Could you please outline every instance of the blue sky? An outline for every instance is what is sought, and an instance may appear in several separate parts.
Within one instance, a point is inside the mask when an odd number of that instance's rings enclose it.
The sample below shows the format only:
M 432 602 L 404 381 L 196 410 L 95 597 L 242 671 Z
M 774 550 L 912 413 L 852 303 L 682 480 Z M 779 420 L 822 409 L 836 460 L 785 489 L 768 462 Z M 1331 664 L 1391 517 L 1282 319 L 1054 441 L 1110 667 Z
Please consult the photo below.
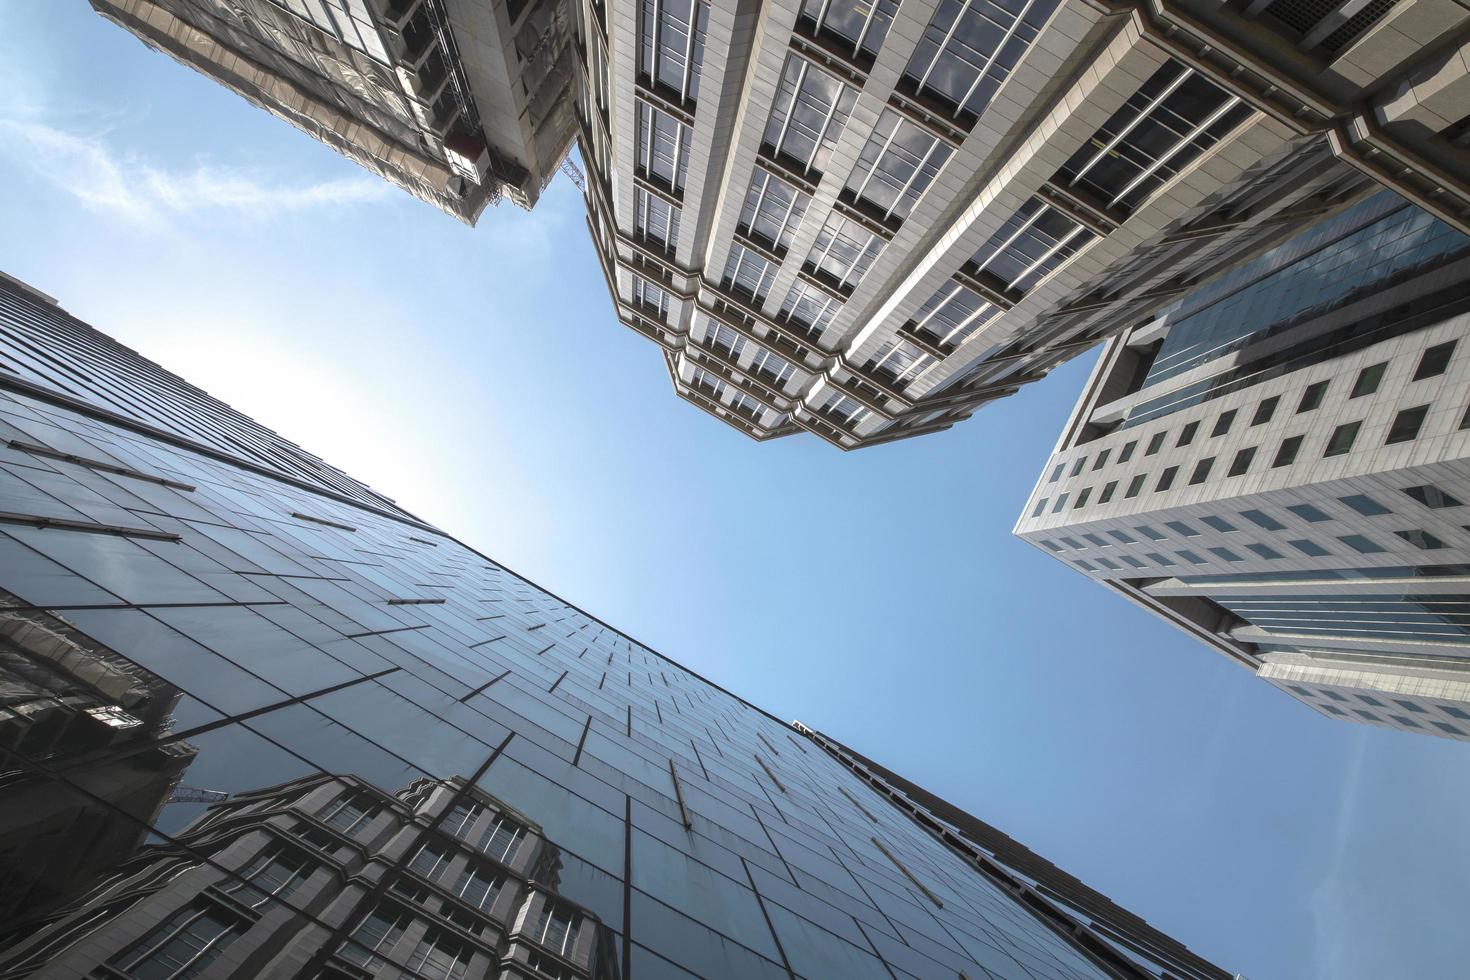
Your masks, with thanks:
M 826 731 L 1005 830 L 1203 954 L 1251 978 L 1463 977 L 1470 954 L 1470 745 L 1328 721 L 1012 537 L 1009 531 L 1092 364 L 1087 355 L 947 433 L 846 455 L 801 435 L 759 446 L 673 396 L 658 349 L 617 323 L 588 239 L 576 188 L 559 178 L 532 214 L 503 205 L 471 230 L 394 190 L 278 121 L 142 45 L 77 2 L 0 1 L 0 268 L 60 298 L 63 306 L 548 588 L 771 711 Z

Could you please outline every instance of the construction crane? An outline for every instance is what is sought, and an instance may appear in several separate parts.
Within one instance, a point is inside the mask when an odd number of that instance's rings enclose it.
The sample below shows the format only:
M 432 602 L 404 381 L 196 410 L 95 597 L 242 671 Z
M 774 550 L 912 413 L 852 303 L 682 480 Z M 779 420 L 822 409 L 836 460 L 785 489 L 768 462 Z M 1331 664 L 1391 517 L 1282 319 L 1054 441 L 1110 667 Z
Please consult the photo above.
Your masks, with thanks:
M 570 154 L 561 160 L 560 169 L 574 184 L 580 190 L 585 192 L 586 187 L 585 178 L 581 170 L 572 160 Z
M 178 785 L 167 800 L 168 803 L 213 803 L 225 800 L 230 797 L 230 793 L 224 791 L 198 788 L 182 785 Z

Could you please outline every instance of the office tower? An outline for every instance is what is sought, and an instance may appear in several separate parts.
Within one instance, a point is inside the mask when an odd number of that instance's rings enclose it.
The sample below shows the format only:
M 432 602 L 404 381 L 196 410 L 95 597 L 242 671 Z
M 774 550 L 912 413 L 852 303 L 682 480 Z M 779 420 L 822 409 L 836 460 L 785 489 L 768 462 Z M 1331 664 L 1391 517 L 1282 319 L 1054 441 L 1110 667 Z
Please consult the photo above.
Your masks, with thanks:
M 864 6 L 746 0 L 567 0 L 548 17 L 579 55 L 573 98 L 591 233 L 621 320 L 660 346 L 678 395 L 758 440 L 808 431 L 846 450 L 943 429 L 1174 301 L 1182 294 L 1384 184 L 1463 231 L 1470 228 L 1470 158 L 1463 135 L 1470 84 L 1458 39 L 1469 13 L 1451 0 L 1329 5 L 1280 0 L 1240 5 L 1032 0 L 1016 4 L 883 0 Z M 400 0 L 352 0 L 358 13 L 393 37 L 394 16 L 415 6 Z M 439 0 L 451 11 L 448 35 L 459 36 L 455 10 L 501 10 L 487 0 Z
M 27 287 L 0 280 L 0 587 L 8 591 L 2 614 L 35 623 L 138 685 L 166 684 L 146 714 L 135 698 L 121 703 L 148 731 L 57 756 L 35 749 L 49 740 L 8 734 L 0 755 L 6 790 L 23 783 L 52 810 L 98 807 L 136 831 L 114 835 L 100 874 L 39 910 L 8 905 L 0 930 L 0 977 L 516 977 L 520 978 L 711 977 L 1227 978 L 1225 973 L 1001 834 L 806 726 L 784 723 L 497 564 L 73 318 Z M 127 807 L 97 788 L 92 772 L 135 770 L 151 759 L 174 787 L 161 807 Z M 13 833 L 0 850 L 0 883 L 15 879 L 29 842 Z M 93 667 L 73 661 L 74 686 L 100 687 Z
M 1326 716 L 1444 737 L 1470 739 L 1470 345 L 1470 237 L 1384 190 L 1180 300 L 1164 315 L 1110 341 L 1015 529 L 1021 537 L 1180 627 Z
M 575 55 L 558 0 L 521 0 L 510 5 L 451 0 L 92 0 L 93 8 L 155 49 L 198 71 L 423 200 L 468 223 L 504 198 L 529 209 L 564 158 L 577 129 L 570 96 Z

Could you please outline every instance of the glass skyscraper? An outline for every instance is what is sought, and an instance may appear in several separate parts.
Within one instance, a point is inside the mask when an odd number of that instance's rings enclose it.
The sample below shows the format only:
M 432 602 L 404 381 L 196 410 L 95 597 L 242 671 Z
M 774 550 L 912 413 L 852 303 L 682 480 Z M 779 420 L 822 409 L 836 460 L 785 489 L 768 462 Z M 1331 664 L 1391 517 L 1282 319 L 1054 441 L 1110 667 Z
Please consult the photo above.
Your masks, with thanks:
M 993 829 L 816 731 L 783 722 L 550 594 L 80 322 L 32 289 L 0 279 L 0 865 L 0 978 L 622 978 L 964 978 L 1225 977 L 1229 975 Z

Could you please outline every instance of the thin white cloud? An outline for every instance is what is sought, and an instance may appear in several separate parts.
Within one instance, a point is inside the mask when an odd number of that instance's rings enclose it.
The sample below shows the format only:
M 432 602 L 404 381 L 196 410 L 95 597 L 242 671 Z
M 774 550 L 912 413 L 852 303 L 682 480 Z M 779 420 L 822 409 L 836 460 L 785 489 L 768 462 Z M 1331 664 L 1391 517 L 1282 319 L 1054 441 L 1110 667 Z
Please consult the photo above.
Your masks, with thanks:
M 1309 905 L 1315 932 L 1314 958 L 1320 980 L 1337 980 L 1354 974 L 1353 966 L 1359 951 L 1355 949 L 1358 935 L 1350 898 L 1354 896 L 1351 865 L 1354 860 L 1354 826 L 1362 805 L 1361 786 L 1365 759 L 1367 754 L 1369 731 L 1365 729 L 1357 732 L 1358 739 L 1351 754 L 1331 829 L 1331 862 L 1311 894 Z
M 315 208 L 351 205 L 383 199 L 396 190 L 381 179 L 367 175 L 302 184 L 273 183 L 251 174 L 203 165 L 186 172 L 161 169 L 133 156 L 116 152 L 103 138 L 67 132 L 41 123 L 16 119 L 0 119 L 0 146 L 42 178 L 60 188 L 93 210 L 111 212 L 136 222 L 155 223 L 175 216 L 210 210 L 227 210 L 258 216 Z

